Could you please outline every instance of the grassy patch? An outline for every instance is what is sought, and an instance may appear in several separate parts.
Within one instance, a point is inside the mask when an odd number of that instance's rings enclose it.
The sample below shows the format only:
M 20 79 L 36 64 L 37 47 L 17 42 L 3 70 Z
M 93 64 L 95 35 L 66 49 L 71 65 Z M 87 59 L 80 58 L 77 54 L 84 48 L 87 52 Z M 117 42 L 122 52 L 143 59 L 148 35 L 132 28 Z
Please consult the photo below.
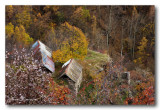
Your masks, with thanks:
M 108 55 L 106 54 L 102 54 L 102 53 L 91 50 L 88 49 L 88 51 L 87 55 L 85 59 L 88 60 L 101 61 L 108 61 L 110 59 Z
M 83 61 L 79 60 L 78 62 L 83 66 L 83 79 L 84 77 L 87 81 L 88 79 L 91 80 L 90 77 L 91 75 L 92 79 L 96 73 L 97 75 L 97 71 L 101 70 L 102 68 L 103 70 L 102 65 L 103 65 L 110 61 L 110 57 L 106 54 L 102 54 L 102 53 L 94 51 L 88 49 L 88 52 L 86 57 Z

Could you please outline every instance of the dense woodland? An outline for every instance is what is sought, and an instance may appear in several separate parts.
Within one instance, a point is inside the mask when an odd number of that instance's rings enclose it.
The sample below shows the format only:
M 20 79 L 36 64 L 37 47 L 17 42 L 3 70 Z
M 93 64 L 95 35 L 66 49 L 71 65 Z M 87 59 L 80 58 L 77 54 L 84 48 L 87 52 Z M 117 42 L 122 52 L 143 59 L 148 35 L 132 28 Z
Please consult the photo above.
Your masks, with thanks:
M 6 104 L 65 104 L 74 105 L 85 104 L 131 104 L 154 104 L 155 99 L 154 92 L 154 84 L 155 66 L 154 62 L 155 52 L 155 6 L 6 6 Z M 37 40 L 41 41 L 53 50 L 53 61 L 56 62 L 56 68 L 58 68 L 65 62 L 71 58 L 75 58 L 83 67 L 83 81 L 78 94 L 76 95 L 73 90 L 68 87 L 65 81 L 56 79 L 58 72 L 54 75 L 52 73 L 48 72 L 41 68 L 39 61 L 34 60 L 30 51 L 31 45 Z M 122 84 L 118 77 L 118 73 L 129 71 L 131 74 L 131 82 L 129 86 L 129 92 L 127 84 Z M 36 100 L 28 100 L 33 97 Z M 21 100 L 11 100 L 16 98 Z M 30 91 L 31 95 L 26 91 Z

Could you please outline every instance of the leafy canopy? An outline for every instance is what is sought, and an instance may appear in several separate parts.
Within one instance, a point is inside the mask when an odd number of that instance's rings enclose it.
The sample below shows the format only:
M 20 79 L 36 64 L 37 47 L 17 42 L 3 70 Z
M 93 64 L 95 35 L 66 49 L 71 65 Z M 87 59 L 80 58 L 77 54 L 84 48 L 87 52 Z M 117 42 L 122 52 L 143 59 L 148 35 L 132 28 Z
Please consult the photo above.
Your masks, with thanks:
M 9 23 L 7 24 L 5 30 L 6 28 L 6 35 L 8 39 L 9 37 L 9 40 L 14 33 L 14 25 L 11 23 Z
M 146 52 L 147 45 L 148 39 L 147 41 L 146 37 L 144 37 L 141 39 L 140 46 L 137 47 L 138 49 L 137 53 L 138 57 L 138 58 L 133 61 L 136 63 L 143 64 L 144 63 L 144 59 L 147 59 L 148 54 Z
M 88 41 L 87 41 L 86 37 L 82 31 L 78 28 L 73 26 L 66 22 L 60 26 L 60 33 L 63 33 L 63 35 L 65 39 L 62 43 L 60 47 L 61 48 L 56 51 L 53 51 L 53 60 L 56 61 L 62 62 L 62 63 L 67 61 L 68 60 L 72 58 L 77 58 L 83 60 L 87 54 Z
M 19 25 L 21 26 L 16 26 L 15 28 L 15 32 L 14 37 L 17 42 L 20 43 L 24 44 L 26 46 L 32 43 L 33 42 L 33 38 L 30 37 L 28 33 L 26 33 L 25 28 L 24 29 L 23 25 Z
M 16 19 L 16 23 L 20 25 L 22 25 L 26 28 L 28 28 L 30 26 L 31 22 L 31 18 L 30 13 L 26 10 L 22 11 L 22 12 L 15 15 Z

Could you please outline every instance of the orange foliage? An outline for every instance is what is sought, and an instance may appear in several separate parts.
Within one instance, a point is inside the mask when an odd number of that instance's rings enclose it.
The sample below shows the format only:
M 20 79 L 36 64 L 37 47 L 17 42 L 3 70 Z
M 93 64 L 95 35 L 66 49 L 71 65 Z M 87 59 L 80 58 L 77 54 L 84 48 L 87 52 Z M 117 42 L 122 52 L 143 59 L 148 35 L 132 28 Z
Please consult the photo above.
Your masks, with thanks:
M 154 90 L 153 86 L 151 86 L 145 89 L 137 96 L 133 98 L 127 98 L 125 102 L 125 104 L 141 105 L 153 105 L 155 103 L 154 94 Z
M 52 78 L 49 78 L 49 83 L 47 85 L 47 89 L 43 89 L 39 88 L 38 89 L 43 95 L 44 97 L 45 95 L 45 101 L 49 103 L 50 104 L 56 105 L 59 104 L 65 105 L 69 104 L 68 101 L 69 100 L 68 96 L 67 96 L 70 92 L 69 88 L 65 87 L 66 86 L 61 86 L 55 83 Z

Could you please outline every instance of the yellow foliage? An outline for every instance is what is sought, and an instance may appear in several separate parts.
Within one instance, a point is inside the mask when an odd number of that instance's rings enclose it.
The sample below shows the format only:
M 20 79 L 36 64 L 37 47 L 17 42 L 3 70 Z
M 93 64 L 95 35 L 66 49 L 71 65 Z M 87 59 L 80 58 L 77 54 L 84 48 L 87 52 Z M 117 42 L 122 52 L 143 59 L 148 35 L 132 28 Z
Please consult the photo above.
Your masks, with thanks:
M 27 10 L 23 10 L 22 12 L 15 15 L 16 19 L 16 23 L 19 23 L 17 24 L 22 25 L 26 28 L 28 28 L 31 23 L 31 18 L 30 14 Z
M 53 52 L 53 59 L 54 61 L 65 62 L 70 59 L 73 58 L 77 58 L 83 60 L 87 54 L 88 41 L 87 40 L 83 32 L 78 28 L 70 25 L 69 23 L 65 22 L 65 23 L 61 25 L 61 33 L 63 33 L 67 39 L 66 40 L 62 42 L 61 47 L 59 50 Z
M 145 49 L 147 45 L 148 39 L 147 41 L 146 37 L 143 37 L 140 43 L 140 46 L 138 46 L 138 50 L 139 48 L 138 54 L 142 55 L 145 54 Z
M 149 34 L 154 34 L 155 30 L 155 26 L 154 23 L 148 23 L 150 24 L 146 24 L 141 30 L 142 30 L 144 36 L 151 35 Z
M 143 59 L 146 59 L 147 55 L 148 56 L 150 55 L 146 53 L 147 44 L 148 40 L 147 41 L 146 37 L 143 37 L 140 43 L 140 46 L 136 47 L 138 48 L 138 52 L 137 53 L 139 57 L 133 61 L 136 63 L 143 64 Z
M 6 32 L 7 37 L 6 35 L 6 37 L 10 39 L 11 37 L 14 33 L 14 25 L 11 24 L 13 23 L 8 23 L 5 28 Z
M 79 7 L 76 9 L 71 17 L 74 22 L 85 23 L 87 19 L 90 19 L 90 13 L 88 9 L 84 9 L 86 8 L 79 6 L 81 7 Z
M 58 49 L 57 51 L 53 51 L 53 56 L 52 54 L 54 61 L 65 62 L 69 59 L 71 58 L 71 57 L 67 50 L 63 51 L 62 51 Z
M 14 37 L 17 42 L 20 43 L 24 44 L 26 46 L 32 43 L 33 41 L 33 39 L 29 36 L 30 35 L 25 32 L 25 27 L 24 29 L 23 25 L 18 26 L 20 27 L 16 26 L 15 31 Z
M 133 12 L 133 15 L 137 15 L 138 13 L 135 5 L 133 8 L 132 14 Z
M 39 19 L 41 17 L 41 13 L 38 13 L 37 16 Z
M 13 6 L 11 5 L 7 6 L 6 7 L 6 13 L 7 11 L 6 16 L 10 18 L 13 16 Z
M 97 25 L 96 17 L 94 15 L 93 18 L 92 23 L 93 21 L 92 26 L 92 33 L 94 37 L 96 33 L 96 27 L 97 29 L 96 23 Z
M 53 6 L 53 8 L 54 12 L 59 11 L 57 10 L 61 7 L 57 6 Z
M 137 62 L 136 58 L 135 60 L 133 60 L 134 63 L 138 63 Z
M 55 28 L 56 24 L 57 23 L 52 22 L 51 21 L 50 26 L 54 28 L 53 29 Z
M 60 7 L 58 6 L 52 6 L 46 5 L 44 8 L 45 11 L 52 11 L 57 12 Z
M 146 64 L 147 60 L 150 56 L 152 53 L 150 52 L 151 50 L 154 51 L 154 48 L 153 50 L 155 43 L 155 32 L 154 34 L 155 30 L 154 23 L 150 23 L 146 24 L 142 29 L 141 27 L 141 32 L 144 37 L 142 38 L 139 44 L 140 44 L 137 48 L 138 50 L 136 56 L 137 54 L 137 58 L 133 61 L 136 63 L 144 65 Z

